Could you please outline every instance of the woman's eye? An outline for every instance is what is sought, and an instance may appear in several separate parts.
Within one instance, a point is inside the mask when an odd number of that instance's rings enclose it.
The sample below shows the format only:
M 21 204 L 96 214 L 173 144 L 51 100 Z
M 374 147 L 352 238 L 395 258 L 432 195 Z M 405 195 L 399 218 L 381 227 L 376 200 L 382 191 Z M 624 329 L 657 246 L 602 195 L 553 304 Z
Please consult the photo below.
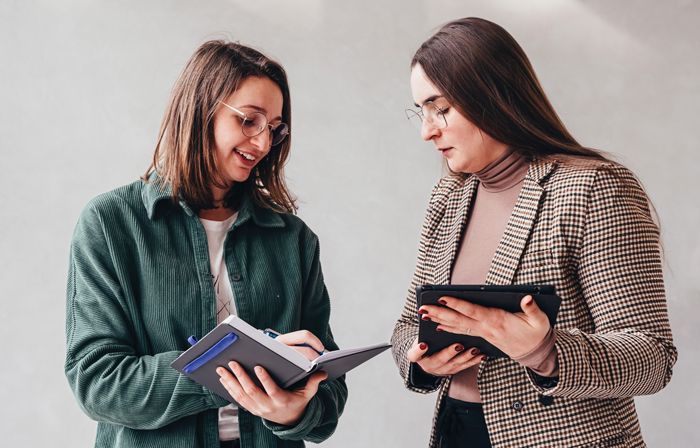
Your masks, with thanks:
M 242 119 L 242 126 L 249 129 L 254 129 L 258 127 L 256 122 L 255 121 L 248 119 Z
M 438 109 L 438 114 L 442 116 L 444 116 L 449 110 L 449 108 L 445 108 L 443 109 Z

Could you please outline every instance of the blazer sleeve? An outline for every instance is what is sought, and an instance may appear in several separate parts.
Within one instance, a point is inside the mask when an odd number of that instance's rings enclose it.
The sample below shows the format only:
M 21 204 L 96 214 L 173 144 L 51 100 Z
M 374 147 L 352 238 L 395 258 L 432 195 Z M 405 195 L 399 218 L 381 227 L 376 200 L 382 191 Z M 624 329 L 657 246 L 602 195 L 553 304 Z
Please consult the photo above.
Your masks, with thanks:
M 178 373 L 169 365 L 181 352 L 175 351 L 160 353 L 151 356 L 139 355 L 135 349 L 136 343 L 126 301 L 122 292 L 100 214 L 95 206 L 88 206 L 82 214 L 76 227 L 71 246 L 67 289 L 66 328 L 67 345 L 65 364 L 65 374 L 81 408 L 94 420 L 122 425 L 130 428 L 147 430 L 160 428 L 186 416 L 226 405 L 226 401 Z
M 423 371 L 418 364 L 409 362 L 407 358 L 407 353 L 411 346 L 418 336 L 418 324 L 416 294 L 416 287 L 428 283 L 431 269 L 428 253 L 429 243 L 433 237 L 435 229 L 443 214 L 441 204 L 445 203 L 440 193 L 444 178 L 433 188 L 430 198 L 428 207 L 421 231 L 416 266 L 407 294 L 402 312 L 395 325 L 391 339 L 393 357 L 405 385 L 409 390 L 420 393 L 429 393 L 438 389 L 445 378 L 431 375 Z
M 586 333 L 577 329 L 557 330 L 556 340 L 559 368 L 559 378 L 556 386 L 548 389 L 542 388 L 533 383 L 543 394 L 576 398 L 610 398 L 652 394 L 663 388 L 670 380 L 677 355 L 669 323 L 663 278 L 659 230 L 650 213 L 648 197 L 633 174 L 619 165 L 598 167 L 590 192 L 576 270 L 582 294 L 594 323 L 594 332 Z
M 348 391 L 345 380 L 345 375 L 335 379 L 323 381 L 320 385 L 317 393 L 310 401 L 300 421 L 292 426 L 281 425 L 267 420 L 263 420 L 264 425 L 278 437 L 290 440 L 304 440 L 315 443 L 321 443 L 332 435 L 336 428 L 347 401 Z M 323 277 L 320 260 L 320 248 L 317 236 L 310 229 L 306 228 L 302 243 L 302 253 L 305 258 L 304 263 L 308 268 L 304 282 L 304 300 L 301 319 L 301 328 L 310 331 L 320 339 L 326 349 L 331 350 L 339 349 L 333 337 L 329 323 L 330 315 L 330 299 Z

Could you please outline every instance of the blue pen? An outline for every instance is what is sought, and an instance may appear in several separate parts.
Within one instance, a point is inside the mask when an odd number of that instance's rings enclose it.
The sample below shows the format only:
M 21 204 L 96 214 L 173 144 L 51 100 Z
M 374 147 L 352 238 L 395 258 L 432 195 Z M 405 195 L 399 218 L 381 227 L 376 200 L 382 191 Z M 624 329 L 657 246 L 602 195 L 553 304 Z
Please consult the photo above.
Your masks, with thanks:
M 270 337 L 274 339 L 281 335 L 277 332 L 269 328 L 267 328 L 262 332 L 265 334 Z M 306 343 L 301 343 L 303 344 L 295 344 L 295 346 L 300 347 L 307 347 L 318 353 L 319 356 L 325 354 L 326 352 L 327 351 L 320 352 L 310 345 Z

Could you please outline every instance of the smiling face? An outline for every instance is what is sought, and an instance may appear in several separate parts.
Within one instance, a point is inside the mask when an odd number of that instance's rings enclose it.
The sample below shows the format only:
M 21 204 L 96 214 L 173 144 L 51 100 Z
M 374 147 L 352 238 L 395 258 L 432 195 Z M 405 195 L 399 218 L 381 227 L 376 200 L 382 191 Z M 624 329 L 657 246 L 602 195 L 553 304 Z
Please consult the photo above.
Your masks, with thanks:
M 250 137 L 245 136 L 242 131 L 242 118 L 239 114 L 220 103 L 214 116 L 213 124 L 216 166 L 223 180 L 229 187 L 237 182 L 245 182 L 249 177 L 254 167 L 269 153 L 271 146 L 271 135 L 268 128 L 256 136 Z M 222 101 L 244 113 L 262 112 L 267 118 L 268 122 L 273 125 L 281 120 L 283 101 L 282 93 L 278 85 L 268 78 L 264 77 L 250 77 L 243 80 L 236 91 Z
M 419 63 L 412 68 L 410 81 L 413 98 L 416 106 L 420 107 L 425 103 L 430 101 L 441 110 L 448 125 L 442 128 L 424 119 L 421 128 L 421 137 L 427 141 L 432 141 L 445 158 L 450 169 L 455 172 L 466 173 L 476 173 L 506 153 L 508 147 L 482 131 L 453 107 L 427 77 Z

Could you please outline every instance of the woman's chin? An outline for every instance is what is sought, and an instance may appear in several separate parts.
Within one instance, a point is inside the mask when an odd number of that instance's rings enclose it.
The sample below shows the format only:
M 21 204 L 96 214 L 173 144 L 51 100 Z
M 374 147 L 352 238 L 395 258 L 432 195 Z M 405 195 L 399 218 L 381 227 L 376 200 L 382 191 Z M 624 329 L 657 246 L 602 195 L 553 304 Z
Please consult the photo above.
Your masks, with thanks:
M 251 174 L 250 170 L 240 169 L 229 171 L 226 181 L 231 184 L 236 183 L 241 183 L 247 181 Z
M 465 171 L 465 167 L 464 165 L 448 159 L 447 161 L 447 165 L 450 170 L 455 173 L 468 173 L 468 171 Z

